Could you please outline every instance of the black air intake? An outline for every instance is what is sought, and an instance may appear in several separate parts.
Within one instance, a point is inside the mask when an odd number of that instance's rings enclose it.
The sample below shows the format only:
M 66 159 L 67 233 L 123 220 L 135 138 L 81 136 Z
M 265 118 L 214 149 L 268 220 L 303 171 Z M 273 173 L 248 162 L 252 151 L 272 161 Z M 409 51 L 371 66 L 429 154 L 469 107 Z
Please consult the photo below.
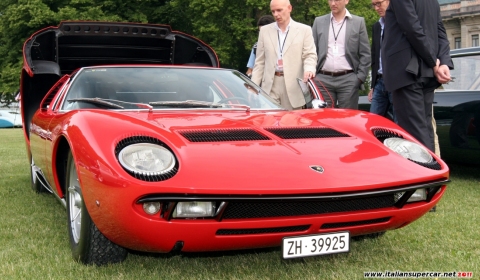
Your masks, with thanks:
M 258 234 L 283 233 L 288 232 L 307 231 L 310 227 L 310 225 L 301 225 L 299 226 L 283 227 L 273 228 L 269 228 L 247 229 L 219 229 L 216 233 L 216 235 L 237 235 Z
M 256 131 L 252 129 L 209 129 L 207 130 L 190 130 L 178 131 L 181 135 L 191 142 L 216 142 L 239 141 L 248 141 L 271 140 L 267 136 L 263 135 Z
M 338 199 L 327 201 L 284 201 L 280 200 L 274 201 L 231 201 L 226 208 L 222 218 L 226 219 L 268 218 L 277 217 L 299 216 L 325 214 L 330 213 L 337 213 L 370 210 L 392 207 L 396 204 L 394 193 L 377 196 L 342 199 Z
M 387 222 L 392 218 L 390 217 L 384 217 L 386 218 L 381 218 L 368 220 L 356 221 L 352 222 L 334 223 L 326 223 L 321 226 L 320 229 L 329 229 L 347 227 L 355 226 L 368 225 Z
M 277 136 L 283 139 L 295 139 L 318 138 L 332 138 L 345 137 L 349 137 L 349 135 L 342 133 L 330 128 L 324 127 L 296 127 L 292 128 L 284 127 L 268 127 L 264 129 Z

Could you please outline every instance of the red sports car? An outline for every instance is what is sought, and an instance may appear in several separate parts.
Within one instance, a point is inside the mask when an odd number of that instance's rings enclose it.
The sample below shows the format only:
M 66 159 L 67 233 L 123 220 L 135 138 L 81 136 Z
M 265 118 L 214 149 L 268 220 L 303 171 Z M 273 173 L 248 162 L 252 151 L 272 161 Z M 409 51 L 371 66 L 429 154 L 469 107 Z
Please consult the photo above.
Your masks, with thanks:
M 52 192 L 67 209 L 69 237 L 74 260 L 100 265 L 125 260 L 128 249 L 151 252 L 233 250 L 237 249 L 282 246 L 281 256 L 289 258 L 348 252 L 352 236 L 379 235 L 386 231 L 402 227 L 418 219 L 439 202 L 449 180 L 449 170 L 445 163 L 396 125 L 384 118 L 363 111 L 320 108 L 291 111 L 285 110 L 245 76 L 236 70 L 221 69 L 215 52 L 202 41 L 162 25 L 97 22 L 62 22 L 59 26 L 46 28 L 33 34 L 24 44 L 24 65 L 21 77 L 21 108 L 33 190 Z M 304 93 L 317 97 L 313 83 L 308 84 Z M 308 107 L 320 107 L 321 100 L 314 99 Z

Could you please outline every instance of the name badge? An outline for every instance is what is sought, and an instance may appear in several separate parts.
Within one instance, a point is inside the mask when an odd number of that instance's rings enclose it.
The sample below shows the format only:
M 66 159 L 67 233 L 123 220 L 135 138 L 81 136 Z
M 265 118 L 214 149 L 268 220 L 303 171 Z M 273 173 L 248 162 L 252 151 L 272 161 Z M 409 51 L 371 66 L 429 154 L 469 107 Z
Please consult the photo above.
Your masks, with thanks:
M 279 59 L 277 60 L 278 70 L 282 71 L 283 69 L 283 59 Z
M 333 47 L 333 54 L 338 54 L 338 49 L 336 45 Z

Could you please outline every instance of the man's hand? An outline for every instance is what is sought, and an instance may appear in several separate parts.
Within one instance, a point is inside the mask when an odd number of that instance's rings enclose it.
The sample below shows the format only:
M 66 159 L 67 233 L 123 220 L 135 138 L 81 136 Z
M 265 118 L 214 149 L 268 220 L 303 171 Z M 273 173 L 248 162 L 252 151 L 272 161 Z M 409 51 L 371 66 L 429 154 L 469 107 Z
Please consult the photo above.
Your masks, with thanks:
M 305 72 L 304 73 L 303 81 L 305 84 L 308 80 L 309 79 L 314 77 L 315 76 L 313 72 L 307 71 Z
M 373 89 L 370 89 L 369 93 L 368 94 L 368 98 L 369 102 L 372 102 L 373 93 Z
M 433 69 L 434 73 L 435 76 L 438 82 L 442 84 L 449 83 L 447 82 L 451 81 L 450 70 L 448 66 L 446 65 L 440 65 L 440 61 L 441 60 L 437 59 L 436 64 Z
M 435 75 L 437 79 L 438 82 L 442 84 L 449 83 L 447 82 L 451 81 L 450 70 L 448 66 L 446 65 L 440 65 L 435 73 Z

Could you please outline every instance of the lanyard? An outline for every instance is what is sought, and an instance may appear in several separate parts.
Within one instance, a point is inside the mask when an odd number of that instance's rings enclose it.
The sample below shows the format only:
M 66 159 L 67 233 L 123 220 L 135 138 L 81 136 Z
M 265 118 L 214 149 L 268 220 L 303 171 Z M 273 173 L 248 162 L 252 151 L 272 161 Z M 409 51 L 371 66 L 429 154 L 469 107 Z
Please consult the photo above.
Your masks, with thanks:
M 280 45 L 280 37 L 279 35 L 281 31 L 279 30 L 277 34 L 279 46 L 280 54 L 280 55 L 283 59 L 283 50 L 285 43 L 286 39 L 288 35 L 289 29 L 286 34 L 282 45 Z
M 336 44 L 336 42 L 340 32 L 346 20 L 346 19 L 345 17 L 340 28 L 337 34 L 335 36 L 335 32 L 333 24 L 333 20 L 331 20 L 331 24 L 334 37 L 335 41 L 335 46 Z

